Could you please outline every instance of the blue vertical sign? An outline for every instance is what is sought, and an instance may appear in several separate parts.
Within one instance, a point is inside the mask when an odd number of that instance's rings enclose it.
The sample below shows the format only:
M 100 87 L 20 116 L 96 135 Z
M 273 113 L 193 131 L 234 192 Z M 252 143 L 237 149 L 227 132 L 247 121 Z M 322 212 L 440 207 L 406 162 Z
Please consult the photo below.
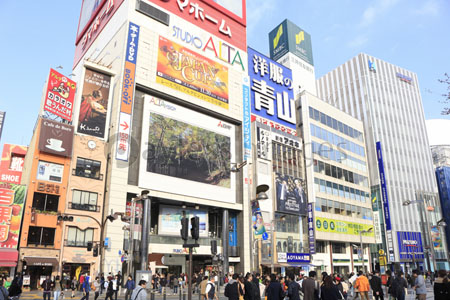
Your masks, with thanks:
M 250 79 L 251 94 L 251 113 L 262 118 L 270 123 L 270 125 L 288 133 L 295 135 L 297 126 L 296 121 L 296 116 L 295 101 L 293 95 L 292 71 L 274 61 L 262 54 L 248 47 L 248 67 Z
M 243 129 L 244 161 L 248 161 L 251 156 L 251 107 L 250 96 L 249 77 L 245 75 L 243 82 Z
M 381 146 L 381 142 L 379 140 L 376 144 L 377 155 L 379 172 L 380 178 L 381 188 L 382 198 L 384 213 L 384 218 L 385 222 L 386 230 L 392 230 L 391 225 L 390 213 L 389 206 L 388 196 L 386 183 L 385 180 L 385 175 L 383 159 Z
M 309 250 L 310 254 L 314 254 L 316 253 L 315 246 L 315 241 L 314 222 L 314 203 L 310 203 L 312 202 L 308 203 L 308 234 L 309 246 Z
M 238 246 L 237 245 L 237 219 L 236 215 L 233 215 L 230 217 L 229 224 L 232 229 L 229 230 L 229 246 L 234 247 Z

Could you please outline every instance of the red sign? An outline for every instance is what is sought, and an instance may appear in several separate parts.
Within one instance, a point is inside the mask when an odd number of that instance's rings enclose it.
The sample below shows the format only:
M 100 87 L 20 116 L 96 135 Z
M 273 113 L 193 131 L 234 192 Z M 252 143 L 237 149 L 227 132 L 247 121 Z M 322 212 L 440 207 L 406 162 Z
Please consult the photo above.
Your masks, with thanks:
M 44 105 L 44 110 L 45 110 L 66 120 L 70 122 L 72 119 L 73 106 L 74 98 L 76 90 L 76 83 L 58 72 L 50 68 L 50 75 L 49 75 L 47 88 Z
M 26 187 L 23 185 L 19 185 L 1 182 L 0 183 L 0 248 L 17 248 L 23 211 L 24 199 L 25 199 Z
M 246 22 L 245 1 L 241 0 L 235 2 L 241 5 L 242 3 L 241 16 L 238 16 L 222 6 L 211 0 L 146 0 L 154 3 L 159 6 L 197 26 L 226 41 L 242 50 L 246 51 L 247 47 L 246 40 Z
M 74 68 L 86 52 L 112 17 L 124 1 L 125 0 L 104 0 L 100 1 L 84 0 L 81 11 L 78 31 L 74 59 Z
M 4 144 L 0 166 L 0 181 L 10 183 L 16 184 L 20 184 L 25 156 L 27 151 L 27 147 L 23 146 L 8 144 Z

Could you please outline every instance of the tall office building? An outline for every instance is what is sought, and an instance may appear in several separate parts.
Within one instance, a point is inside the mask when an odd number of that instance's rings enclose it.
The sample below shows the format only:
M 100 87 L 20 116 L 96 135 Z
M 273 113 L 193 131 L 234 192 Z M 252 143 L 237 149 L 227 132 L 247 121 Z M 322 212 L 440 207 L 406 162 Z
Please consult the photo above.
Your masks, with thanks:
M 361 53 L 317 80 L 318 96 L 343 111 L 364 122 L 365 136 L 367 140 L 369 169 L 372 191 L 372 198 L 378 201 L 382 200 L 385 232 L 385 243 L 382 247 L 387 250 L 389 263 L 399 263 L 403 267 L 413 267 L 418 261 L 422 268 L 428 268 L 435 257 L 438 265 L 445 262 L 445 251 L 430 248 L 431 240 L 429 234 L 431 226 L 435 224 L 440 214 L 431 155 L 429 147 L 417 74 L 368 55 Z M 428 266 L 423 265 L 423 257 L 428 257 Z M 402 205 L 409 200 L 411 205 Z M 431 213 L 431 207 L 437 207 Z

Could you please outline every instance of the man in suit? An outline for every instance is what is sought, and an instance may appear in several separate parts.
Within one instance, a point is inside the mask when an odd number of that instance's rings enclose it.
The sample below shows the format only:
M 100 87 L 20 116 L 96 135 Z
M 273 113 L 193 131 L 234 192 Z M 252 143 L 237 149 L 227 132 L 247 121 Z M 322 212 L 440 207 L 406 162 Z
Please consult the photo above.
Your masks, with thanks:
M 382 286 L 382 283 L 378 269 L 373 275 L 370 281 L 370 286 L 373 292 L 373 296 L 375 297 L 375 300 L 383 300 L 384 298 Z

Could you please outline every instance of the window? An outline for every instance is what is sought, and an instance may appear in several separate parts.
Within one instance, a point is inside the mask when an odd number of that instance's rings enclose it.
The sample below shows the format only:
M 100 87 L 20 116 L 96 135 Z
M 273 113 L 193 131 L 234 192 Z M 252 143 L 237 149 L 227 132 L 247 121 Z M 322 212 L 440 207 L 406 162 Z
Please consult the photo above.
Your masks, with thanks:
M 314 113 L 314 109 L 311 107 L 309 107 L 309 117 L 312 118 L 313 118 Z
M 80 230 L 79 228 L 75 227 L 70 227 L 68 228 L 67 241 L 67 246 L 78 247 L 87 247 L 87 243 L 93 241 L 93 233 L 94 229 L 90 228 L 88 228 L 84 230 Z
M 346 253 L 345 244 L 346 243 L 332 243 L 332 252 L 335 253 L 340 254 L 344 254 Z
M 85 191 L 75 190 L 73 192 L 72 203 L 71 208 L 74 209 L 92 211 L 97 211 L 97 202 L 98 194 L 96 193 L 89 192 Z
M 59 196 L 35 192 L 33 196 L 33 202 L 32 207 L 40 211 L 50 211 L 57 212 L 58 210 Z
M 54 242 L 55 228 L 39 227 L 34 226 L 30 226 L 28 232 L 28 245 L 40 245 L 47 246 L 54 245 Z
M 328 212 L 327 200 L 325 199 L 321 199 L 321 211 L 324 212 Z
M 316 246 L 315 246 L 317 254 L 318 253 L 326 253 L 326 245 L 325 241 L 316 241 Z
M 98 161 L 96 161 L 88 159 L 81 158 L 77 158 L 76 171 L 76 176 L 78 176 L 96 179 L 102 179 L 100 175 L 100 171 L 101 163 Z

